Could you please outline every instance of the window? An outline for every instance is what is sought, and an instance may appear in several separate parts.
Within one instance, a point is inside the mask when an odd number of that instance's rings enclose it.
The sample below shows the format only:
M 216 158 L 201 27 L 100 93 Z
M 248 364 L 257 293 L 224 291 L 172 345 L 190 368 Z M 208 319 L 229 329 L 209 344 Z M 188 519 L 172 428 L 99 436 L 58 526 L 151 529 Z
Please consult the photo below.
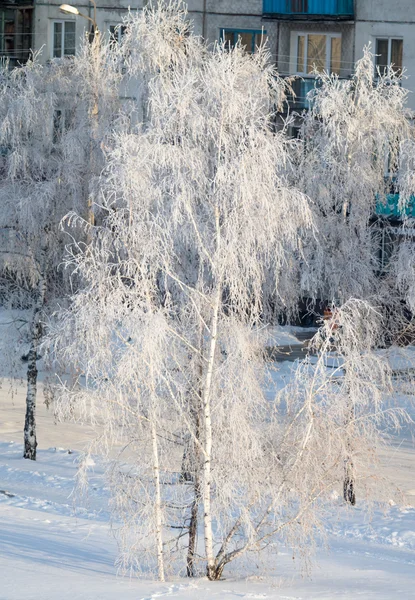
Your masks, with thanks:
M 63 111 L 59 109 L 54 111 L 53 118 L 53 143 L 55 144 L 61 141 L 63 131 L 64 127 L 64 118 Z
M 234 48 L 239 39 L 242 45 L 248 53 L 255 53 L 258 47 L 264 44 L 267 38 L 266 31 L 242 30 L 235 30 L 223 29 L 221 32 L 221 40 L 225 42 L 226 48 L 230 49 Z
M 53 115 L 53 143 L 56 144 L 60 142 L 65 131 L 65 117 L 64 110 L 56 109 Z
M 376 255 L 378 268 L 377 269 L 377 275 L 383 277 L 390 272 L 392 259 L 394 254 L 399 247 L 400 239 L 399 231 L 397 227 L 392 227 L 381 222 L 373 229 L 373 238 L 374 248 Z M 399 214 L 396 195 L 386 199 L 386 204 L 380 203 L 378 206 L 380 213 L 390 217 L 398 217 Z
M 110 42 L 112 44 L 119 44 L 126 30 L 126 26 L 120 24 L 117 24 L 109 26 Z
M 401 73 L 403 64 L 403 40 L 396 38 L 377 38 L 376 41 L 375 66 L 376 74 L 380 73 L 381 75 L 385 74 L 390 66 L 399 73 Z
M 301 127 L 297 125 L 290 125 L 288 129 L 288 137 L 292 139 L 299 139 L 301 135 Z
M 31 10 L 28 8 L 15 8 L 11 7 L 5 8 L 0 7 L 0 56 L 6 56 L 10 61 L 10 66 L 16 66 L 20 63 L 26 61 L 29 57 L 32 46 L 31 19 Z M 12 2 L 2 2 L 1 5 L 6 4 L 12 4 Z
M 331 73 L 340 74 L 341 62 L 341 34 L 296 33 L 296 70 L 298 74 L 306 75 L 311 74 L 316 70 L 319 72 L 326 71 Z
M 53 21 L 53 43 L 52 54 L 53 58 L 62 58 L 60 57 L 75 55 L 75 21 Z
M 72 125 L 73 125 L 74 115 L 73 111 L 71 111 L 65 108 L 55 109 L 53 115 L 53 143 L 56 144 L 60 143 L 65 133 L 67 133 Z

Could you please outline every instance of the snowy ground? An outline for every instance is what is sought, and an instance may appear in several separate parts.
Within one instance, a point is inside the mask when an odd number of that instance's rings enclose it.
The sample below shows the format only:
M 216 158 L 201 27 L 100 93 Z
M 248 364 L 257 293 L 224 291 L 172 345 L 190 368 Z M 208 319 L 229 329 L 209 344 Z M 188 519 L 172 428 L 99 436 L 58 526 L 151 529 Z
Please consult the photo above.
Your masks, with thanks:
M 307 333 L 311 336 L 316 332 L 316 328 L 308 328 L 292 326 L 269 326 L 264 331 L 266 337 L 264 342 L 267 347 L 298 345 L 302 343 L 300 338 Z
M 262 579 L 252 577 L 245 581 L 242 573 L 215 584 L 202 580 L 191 582 L 184 580 L 161 584 L 117 577 L 114 569 L 115 545 L 108 531 L 108 514 L 106 510 L 106 491 L 98 467 L 95 473 L 88 510 L 79 510 L 74 514 L 71 496 L 77 453 L 69 454 L 63 449 L 40 450 L 37 464 L 23 460 L 21 444 L 6 441 L 0 445 L 0 477 L 2 488 L 13 496 L 0 493 L 0 559 L 1 581 L 0 598 L 6 600 L 58 600 L 105 600 L 109 599 L 146 600 L 167 597 L 179 600 L 238 599 L 337 599 L 354 598 L 386 600 L 415 598 L 415 509 L 394 506 L 386 515 L 376 513 L 371 523 L 367 521 L 361 510 L 345 511 L 341 508 L 329 523 L 331 552 L 318 551 L 318 565 L 310 579 L 298 576 L 290 551 L 282 550 L 275 558 L 275 569 Z
M 346 510 L 339 501 L 327 523 L 330 551 L 317 549 L 317 564 L 310 578 L 302 578 L 290 551 L 283 548 L 270 561 L 270 567 L 262 577 L 249 572 L 228 570 L 225 581 L 211 583 L 203 579 L 192 581 L 182 579 L 163 584 L 117 577 L 114 565 L 116 547 L 108 527 L 108 495 L 98 458 L 94 470 L 87 508 L 74 508 L 73 488 L 79 452 L 92 435 L 91 430 L 84 426 L 55 424 L 51 413 L 41 404 L 39 408 L 39 455 L 36 463 L 22 459 L 21 433 L 24 410 L 24 387 L 19 384 L 12 399 L 8 392 L 8 384 L 4 382 L 0 397 L 0 600 L 153 600 L 165 598 L 180 600 L 234 600 L 238 599 L 331 600 L 349 599 L 406 600 L 415 599 L 415 449 L 409 428 L 405 429 L 382 454 L 382 472 L 396 483 L 407 497 L 384 512 L 376 510 L 371 521 L 361 508 Z M 288 378 L 292 363 L 282 363 L 280 372 Z

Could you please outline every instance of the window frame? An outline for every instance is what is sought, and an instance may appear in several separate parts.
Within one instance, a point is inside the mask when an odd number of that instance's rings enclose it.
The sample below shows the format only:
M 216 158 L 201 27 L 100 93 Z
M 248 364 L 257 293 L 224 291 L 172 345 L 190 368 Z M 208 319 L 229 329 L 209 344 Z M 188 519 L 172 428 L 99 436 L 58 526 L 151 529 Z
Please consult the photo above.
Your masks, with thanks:
M 295 64 L 295 74 L 305 77 L 313 77 L 313 74 L 307 72 L 308 56 L 307 57 L 308 43 L 308 35 L 321 35 L 326 37 L 326 58 L 325 71 L 331 74 L 331 64 L 332 60 L 331 51 L 331 40 L 334 38 L 338 38 L 342 41 L 342 32 L 312 31 L 294 31 L 295 47 L 295 52 L 294 56 Z M 304 70 L 303 72 L 298 71 L 298 41 L 301 36 L 305 37 L 303 60 Z M 340 71 L 341 69 L 341 59 L 340 61 Z
M 53 109 L 52 120 L 52 141 L 54 145 L 60 144 L 65 134 L 68 132 L 72 125 L 73 119 L 73 111 L 65 107 L 57 107 Z
M 67 57 L 74 56 L 76 52 L 76 20 L 72 19 L 52 19 L 51 22 L 51 59 L 59 58 L 63 58 Z M 65 31 L 66 23 L 70 23 L 74 24 L 75 28 L 74 35 L 75 35 L 75 39 L 74 54 L 65 54 Z M 60 53 L 60 56 L 55 56 L 55 24 L 62 24 Z
M 107 26 L 107 29 L 110 43 L 115 43 L 120 44 L 121 42 L 127 26 L 126 27 L 125 23 L 120 22 L 114 23 L 116 22 L 109 22 Z M 114 28 L 114 33 L 111 32 L 111 28 Z M 116 32 L 117 35 L 115 39 L 114 34 Z
M 267 31 L 264 29 L 256 30 L 258 29 L 247 29 L 227 28 L 225 27 L 220 29 L 220 33 L 219 40 L 221 42 L 225 42 L 225 33 L 233 33 L 236 38 L 234 37 L 233 47 L 235 47 L 237 41 L 240 34 L 252 34 L 252 44 L 251 48 L 249 52 L 250 54 L 254 54 L 257 47 L 255 43 L 257 34 L 263 37 L 267 36 Z
M 374 63 L 375 77 L 379 77 L 378 68 L 381 66 L 377 64 L 377 59 L 380 55 L 377 54 L 378 40 L 386 41 L 388 42 L 388 46 L 387 63 L 386 68 L 390 68 L 392 66 L 391 62 L 392 54 L 392 41 L 395 40 L 402 41 L 402 63 L 401 67 L 394 65 L 394 71 L 399 73 L 403 71 L 403 59 L 404 55 L 403 44 L 404 40 L 403 36 L 392 36 L 384 35 L 386 36 L 375 35 L 374 38 L 374 43 L 375 51 L 373 59 Z

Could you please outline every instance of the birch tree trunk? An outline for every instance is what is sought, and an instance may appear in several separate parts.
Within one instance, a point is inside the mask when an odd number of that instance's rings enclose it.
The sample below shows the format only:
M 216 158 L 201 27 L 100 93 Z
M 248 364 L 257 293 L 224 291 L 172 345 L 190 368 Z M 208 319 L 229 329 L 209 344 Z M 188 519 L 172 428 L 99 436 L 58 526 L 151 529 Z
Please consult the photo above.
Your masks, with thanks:
M 32 318 L 31 331 L 31 339 L 30 348 L 28 356 L 27 381 L 26 410 L 24 430 L 24 452 L 23 457 L 32 460 L 36 460 L 37 437 L 36 434 L 36 404 L 38 371 L 37 366 L 37 354 L 39 345 L 42 335 L 42 326 L 40 320 L 42 310 L 44 305 L 46 289 L 46 279 L 44 271 L 38 281 L 38 295 Z
M 154 482 L 156 499 L 155 504 L 156 542 L 156 546 L 158 570 L 158 576 L 160 581 L 165 581 L 164 567 L 163 544 L 162 525 L 163 527 L 162 518 L 161 496 L 160 485 L 160 473 L 158 449 L 157 438 L 157 430 L 154 421 L 151 422 L 151 434 L 153 454 L 153 478 Z
M 353 433 L 352 429 L 355 416 L 355 411 L 353 402 L 350 396 L 350 387 L 348 383 L 346 385 L 346 391 L 348 395 L 347 410 L 345 427 L 346 435 L 347 435 L 346 442 L 347 455 L 345 461 L 345 472 L 343 484 L 343 494 L 345 502 L 354 506 L 356 503 L 355 486 L 354 467 L 352 458 L 353 450 L 352 446 L 353 440 Z M 348 376 L 347 369 L 348 368 L 344 367 L 345 379 Z
M 211 505 L 211 468 L 212 446 L 212 432 L 211 409 L 210 395 L 214 363 L 217 339 L 217 334 L 219 310 L 221 299 L 221 286 L 218 284 L 213 307 L 213 312 L 211 324 L 211 334 L 205 384 L 203 394 L 203 414 L 205 434 L 205 453 L 203 467 L 203 492 L 204 514 L 204 528 L 205 546 L 207 562 L 207 575 L 209 580 L 216 580 L 216 573 L 215 560 L 213 550 L 213 539 Z
M 194 495 L 191 507 L 189 527 L 189 537 L 187 557 L 186 561 L 187 565 L 187 577 L 196 577 L 195 563 L 195 559 L 197 540 L 197 534 L 199 519 L 199 506 L 201 495 L 201 483 L 200 478 L 201 458 L 200 447 L 193 442 L 190 448 L 192 453 L 191 460 L 191 464 L 193 464 L 193 491 Z M 201 441 L 201 399 L 203 396 L 203 389 L 200 387 L 198 395 L 194 397 L 194 403 L 192 412 L 195 428 L 195 435 L 197 440 Z M 200 322 L 199 341 L 200 356 L 199 367 L 199 385 L 202 386 L 203 376 L 203 357 L 204 347 L 203 326 Z
M 350 429 L 354 419 L 354 406 L 350 401 L 350 410 L 348 420 L 346 424 L 347 436 L 346 444 L 347 450 L 347 454 L 345 462 L 345 473 L 343 485 L 343 494 L 345 502 L 353 506 L 356 504 L 355 483 L 354 470 L 354 466 L 352 458 L 352 439 L 353 433 Z
M 187 577 L 196 577 L 195 566 L 195 559 L 197 539 L 198 518 L 200 497 L 201 492 L 200 485 L 200 451 L 198 447 L 193 444 L 193 453 L 192 460 L 194 465 L 193 482 L 194 487 L 193 490 L 194 495 L 191 509 L 189 527 L 189 539 L 187 557 Z M 200 439 L 200 410 L 195 410 L 196 435 L 197 439 Z
M 198 512 L 200 496 L 200 483 L 198 474 L 196 473 L 194 483 L 194 497 L 191 508 L 191 513 L 189 527 L 189 542 L 186 563 L 187 561 L 187 577 L 196 577 L 195 566 L 195 560 L 197 537 L 198 516 Z

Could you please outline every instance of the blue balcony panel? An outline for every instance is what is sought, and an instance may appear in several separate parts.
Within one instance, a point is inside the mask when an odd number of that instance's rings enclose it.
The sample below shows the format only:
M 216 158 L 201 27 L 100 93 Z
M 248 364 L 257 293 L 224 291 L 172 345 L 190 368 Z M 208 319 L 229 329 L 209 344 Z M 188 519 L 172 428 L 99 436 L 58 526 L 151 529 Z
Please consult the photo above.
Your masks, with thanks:
M 388 218 L 400 220 L 404 217 L 409 218 L 415 218 L 415 197 L 411 197 L 409 203 L 402 209 L 400 209 L 399 204 L 399 194 L 391 194 L 386 197 L 386 202 L 380 200 L 377 202 L 376 209 L 376 214 L 379 216 L 388 217 Z
M 313 19 L 318 20 L 353 20 L 354 16 L 354 0 L 263 0 L 263 16 L 276 17 L 280 19 L 302 19 L 307 18 L 307 20 Z

